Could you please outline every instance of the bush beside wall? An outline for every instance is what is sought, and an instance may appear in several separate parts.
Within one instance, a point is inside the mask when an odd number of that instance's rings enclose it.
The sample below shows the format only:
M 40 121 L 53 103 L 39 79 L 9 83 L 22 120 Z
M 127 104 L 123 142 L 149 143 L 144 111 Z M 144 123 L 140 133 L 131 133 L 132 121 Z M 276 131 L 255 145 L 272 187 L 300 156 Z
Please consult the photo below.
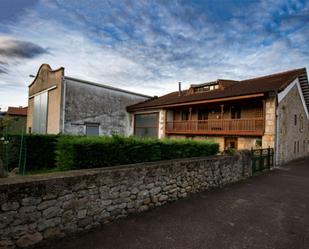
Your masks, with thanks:
M 57 140 L 59 136 L 53 135 L 27 135 L 29 134 L 23 136 L 22 160 L 26 159 L 26 171 L 36 170 L 44 168 L 52 168 L 56 167 L 55 154 Z M 7 135 L 7 139 L 9 142 L 6 146 L 1 141 L 0 150 L 0 156 L 3 160 L 5 164 L 8 164 L 8 169 L 11 170 L 14 168 L 18 167 L 20 154 L 21 142 L 21 135 Z M 4 147 L 7 146 L 7 148 Z
M 213 155 L 217 154 L 219 150 L 219 145 L 215 143 L 207 141 L 177 140 L 168 139 L 162 140 L 145 138 L 113 136 L 114 137 L 97 137 L 75 136 L 53 135 L 27 135 L 23 136 L 22 165 L 24 158 L 26 161 L 25 172 L 34 171 L 42 169 L 50 169 L 58 167 L 64 170 L 75 169 L 102 167 L 135 163 L 183 158 L 197 157 Z M 6 166 L 8 163 L 8 169 L 11 170 L 18 167 L 20 154 L 21 142 L 21 135 L 7 135 L 9 141 L 6 148 L 1 140 L 0 145 L 0 156 Z
M 108 137 L 71 137 L 65 136 L 60 138 L 59 136 L 56 153 L 56 159 L 58 167 L 65 169 L 76 169 L 102 167 L 135 163 L 182 158 L 196 157 L 214 155 L 218 153 L 219 149 L 219 145 L 215 143 L 207 141 L 177 140 L 168 139 L 164 140 L 140 138 L 133 137 L 127 138 L 118 136 Z

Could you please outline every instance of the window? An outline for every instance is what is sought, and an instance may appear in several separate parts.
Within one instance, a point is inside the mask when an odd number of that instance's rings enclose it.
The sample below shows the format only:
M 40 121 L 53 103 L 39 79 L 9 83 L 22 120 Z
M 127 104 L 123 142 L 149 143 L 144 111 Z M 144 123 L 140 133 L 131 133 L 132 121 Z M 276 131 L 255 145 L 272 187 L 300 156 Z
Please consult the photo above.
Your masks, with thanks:
M 214 90 L 219 89 L 219 84 L 211 84 L 209 85 L 204 86 L 196 87 L 194 90 L 195 93 L 206 92 Z
M 297 115 L 295 113 L 294 118 L 294 124 L 296 127 L 297 123 Z
M 255 143 L 255 147 L 260 148 L 262 148 L 262 139 L 258 138 L 259 139 L 256 139 Z
M 158 138 L 158 118 L 159 114 L 157 113 L 150 113 L 148 114 L 137 114 L 135 115 L 134 130 L 134 135 L 142 137 L 149 137 Z
M 207 120 L 208 118 L 208 109 L 202 109 L 198 110 L 198 120 Z
M 38 95 L 34 97 L 33 117 L 33 121 L 32 130 L 33 133 L 44 134 L 47 132 L 47 120 L 48 100 L 48 92 L 44 92 L 44 93 Z
M 187 110 L 183 110 L 181 113 L 181 120 L 188 120 L 189 118 L 189 111 Z
M 98 136 L 99 134 L 99 124 L 93 123 L 87 123 L 86 126 L 86 135 L 89 136 Z
M 297 153 L 299 153 L 299 141 L 297 141 Z
M 239 106 L 232 106 L 231 109 L 231 118 L 234 119 L 240 119 L 241 117 L 241 107 Z
M 304 128 L 304 119 L 303 115 L 300 115 L 300 131 L 303 132 Z
M 257 107 L 255 111 L 256 111 L 255 116 L 257 118 L 263 118 L 264 114 L 263 109 L 263 107 Z
M 294 141 L 294 154 L 296 154 L 296 141 Z

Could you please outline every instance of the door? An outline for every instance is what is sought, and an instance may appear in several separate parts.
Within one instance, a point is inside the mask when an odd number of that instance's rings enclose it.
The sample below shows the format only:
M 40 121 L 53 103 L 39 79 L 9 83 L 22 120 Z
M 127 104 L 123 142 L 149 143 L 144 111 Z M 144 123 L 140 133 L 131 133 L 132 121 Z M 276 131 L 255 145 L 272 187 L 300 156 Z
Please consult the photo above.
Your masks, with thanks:
M 236 106 L 232 106 L 231 109 L 231 118 L 234 119 L 240 119 L 241 117 L 241 107 L 238 105 L 234 105 Z
M 237 138 L 233 137 L 226 137 L 225 140 L 225 149 L 230 149 L 228 148 L 235 149 L 237 150 L 238 147 Z

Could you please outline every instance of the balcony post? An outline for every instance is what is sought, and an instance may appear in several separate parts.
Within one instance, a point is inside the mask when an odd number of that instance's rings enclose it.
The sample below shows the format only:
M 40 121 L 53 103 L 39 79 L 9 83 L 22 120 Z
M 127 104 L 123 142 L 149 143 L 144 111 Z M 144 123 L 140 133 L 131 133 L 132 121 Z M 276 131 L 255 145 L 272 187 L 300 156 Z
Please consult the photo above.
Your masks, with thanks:
M 191 126 L 192 114 L 192 109 L 190 106 L 189 111 L 189 123 L 188 121 L 189 126 L 189 130 L 191 130 Z
M 223 104 L 219 105 L 221 106 L 221 128 L 223 131 L 223 119 L 224 109 L 224 105 Z

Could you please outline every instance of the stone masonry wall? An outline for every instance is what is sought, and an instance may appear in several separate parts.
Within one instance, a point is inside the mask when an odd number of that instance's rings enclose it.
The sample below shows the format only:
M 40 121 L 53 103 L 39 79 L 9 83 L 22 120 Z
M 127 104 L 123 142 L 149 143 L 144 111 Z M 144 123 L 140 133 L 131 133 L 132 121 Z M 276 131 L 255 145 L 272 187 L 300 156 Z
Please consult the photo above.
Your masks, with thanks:
M 278 131 L 278 145 L 277 152 L 278 150 L 277 160 L 278 164 L 282 164 L 287 162 L 301 157 L 308 156 L 308 146 L 309 132 L 308 121 L 305 110 L 303 106 L 299 92 L 296 85 L 290 90 L 290 91 L 282 100 L 279 104 L 278 109 L 279 130 Z M 296 124 L 295 121 L 295 115 L 296 117 Z
M 132 94 L 95 85 L 86 83 L 71 79 L 66 79 L 65 115 L 64 130 L 64 134 L 82 135 L 86 135 L 86 124 L 89 123 L 99 124 L 99 135 L 111 135 L 115 133 L 128 136 L 133 134 L 133 130 L 132 123 L 130 119 L 130 115 L 127 111 L 125 107 L 150 99 L 144 96 L 136 94 Z
M 265 103 L 265 132 L 263 137 L 262 138 L 262 146 L 263 148 L 267 148 L 269 147 L 273 148 L 275 147 L 275 143 L 276 121 L 276 99 L 275 97 L 271 97 L 267 99 Z
M 0 179 L 0 248 L 23 248 L 38 244 L 56 237 L 60 237 L 87 230 L 130 214 L 147 210 L 184 197 L 191 193 L 218 187 L 244 179 L 251 175 L 250 157 L 249 152 L 244 151 L 234 156 L 215 156 L 203 158 L 198 158 L 164 161 L 101 169 L 84 170 L 23 177 Z

